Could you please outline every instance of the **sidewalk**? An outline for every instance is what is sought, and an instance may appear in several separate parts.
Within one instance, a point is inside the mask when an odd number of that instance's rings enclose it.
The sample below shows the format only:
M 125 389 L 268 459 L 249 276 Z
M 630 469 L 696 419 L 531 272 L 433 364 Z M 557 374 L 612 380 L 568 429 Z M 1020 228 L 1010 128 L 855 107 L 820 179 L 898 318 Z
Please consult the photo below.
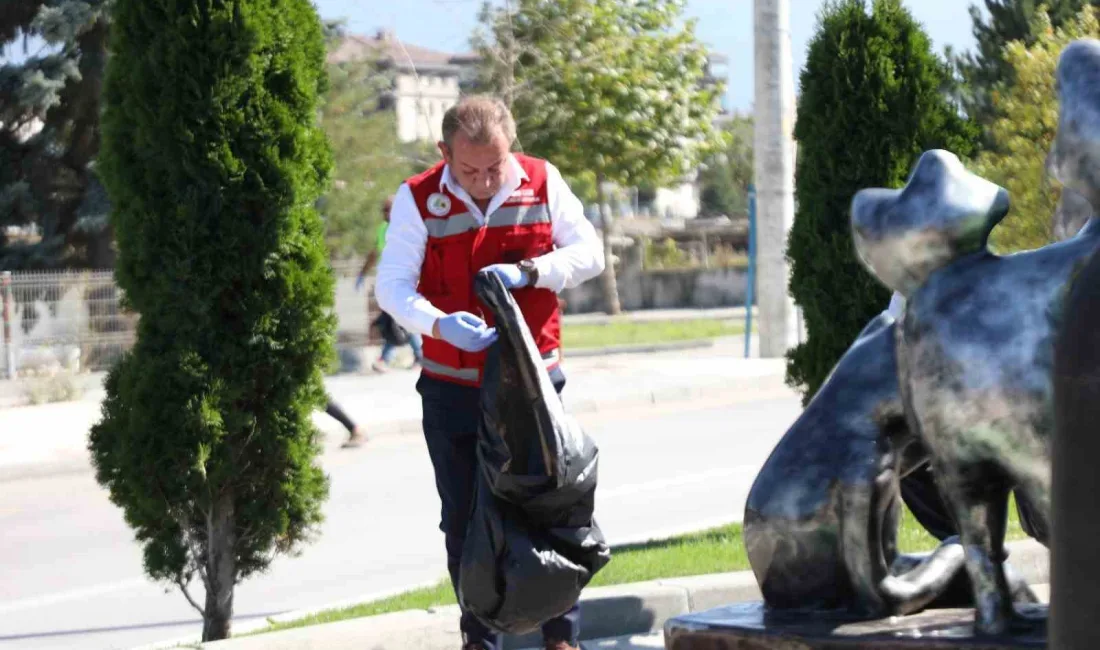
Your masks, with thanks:
M 691 320 L 730 320 L 743 324 L 745 316 L 745 307 L 732 308 L 648 310 L 628 312 L 613 317 L 603 313 L 580 314 L 563 316 L 563 325 L 606 325 L 616 323 L 649 322 L 673 322 Z M 49 380 L 45 378 L 23 379 L 11 381 L 0 378 L 0 409 L 26 405 L 35 385 L 43 385 Z M 595 348 L 579 350 L 567 350 L 571 357 L 598 356 L 614 353 L 625 353 L 687 347 L 698 347 L 699 341 L 678 344 L 627 346 L 617 346 L 613 349 L 607 348 Z M 101 400 L 103 396 L 103 383 L 106 373 L 98 371 L 73 377 L 71 381 L 83 399 Z M 365 369 L 369 369 L 370 363 L 379 357 L 380 347 L 373 345 L 364 347 L 354 353 L 359 357 Z
M 761 599 L 756 581 L 751 571 L 730 573 L 662 580 L 586 590 L 581 602 L 582 616 L 582 648 L 589 650 L 599 649 L 664 648 L 662 630 L 669 618 L 735 603 Z M 430 610 L 414 610 L 203 644 L 202 648 L 212 650 L 336 650 L 370 648 L 381 650 L 453 650 L 461 646 L 457 605 Z M 1007 543 L 1012 567 L 1020 572 L 1043 601 L 1048 597 L 1049 555 L 1046 549 L 1033 540 Z M 540 640 L 536 634 L 520 637 L 505 637 L 505 650 L 539 648 Z M 304 618 L 302 612 L 272 618 L 277 621 L 289 621 Z
M 708 346 L 644 353 L 597 356 L 575 356 L 566 351 L 564 366 L 568 382 L 563 395 L 568 412 L 577 414 L 707 398 L 737 401 L 791 396 L 791 390 L 784 385 L 785 362 L 781 359 L 743 359 L 743 337 L 720 338 Z M 87 431 L 100 417 L 100 405 L 103 395 L 101 388 L 78 401 L 0 409 L 0 482 L 24 477 L 76 471 L 91 471 L 86 446 Z M 380 375 L 338 375 L 325 380 L 329 393 L 353 420 L 366 426 L 371 436 L 420 434 L 421 405 L 415 386 L 418 372 L 395 371 Z M 325 453 L 337 451 L 347 432 L 320 411 L 313 418 L 325 435 Z

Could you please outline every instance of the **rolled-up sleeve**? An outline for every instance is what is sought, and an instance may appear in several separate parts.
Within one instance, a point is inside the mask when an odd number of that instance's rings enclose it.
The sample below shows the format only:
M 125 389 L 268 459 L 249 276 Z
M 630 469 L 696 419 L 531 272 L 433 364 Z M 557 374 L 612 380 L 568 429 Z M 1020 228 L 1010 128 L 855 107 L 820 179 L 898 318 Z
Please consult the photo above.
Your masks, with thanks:
M 376 299 L 381 309 L 389 314 L 400 324 L 407 329 L 429 336 L 437 319 L 445 314 L 433 305 L 417 291 L 417 287 L 423 263 L 428 233 L 408 185 L 402 185 L 395 196 L 384 246 L 378 266 L 375 293 Z
M 591 223 L 585 217 L 583 205 L 566 184 L 559 170 L 547 162 L 547 181 L 548 203 L 552 227 L 552 238 L 557 249 L 533 260 L 540 276 L 535 286 L 559 292 L 566 288 L 573 288 L 603 272 L 605 265 L 605 257 L 601 240 Z

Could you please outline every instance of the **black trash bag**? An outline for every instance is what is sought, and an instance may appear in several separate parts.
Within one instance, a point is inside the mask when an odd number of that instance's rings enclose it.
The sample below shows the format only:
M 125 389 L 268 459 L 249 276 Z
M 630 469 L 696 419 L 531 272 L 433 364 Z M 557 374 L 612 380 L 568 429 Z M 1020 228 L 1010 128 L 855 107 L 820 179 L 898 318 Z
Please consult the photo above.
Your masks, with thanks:
M 513 634 L 528 633 L 572 607 L 589 581 L 610 559 L 609 547 L 593 518 L 598 459 L 598 448 L 571 417 L 567 416 L 528 328 L 512 295 L 494 274 L 480 273 L 474 283 L 479 298 L 493 313 L 500 339 L 489 349 L 482 379 L 478 456 L 479 472 L 476 493 L 460 566 L 458 593 L 463 608 L 497 631 Z
M 483 473 L 479 477 L 473 513 L 467 532 L 460 571 L 459 591 L 462 607 L 495 631 L 511 634 L 524 634 L 538 629 L 542 623 L 565 613 L 577 602 L 582 590 L 611 557 L 604 537 L 594 521 L 587 526 L 533 527 L 520 508 L 493 495 Z

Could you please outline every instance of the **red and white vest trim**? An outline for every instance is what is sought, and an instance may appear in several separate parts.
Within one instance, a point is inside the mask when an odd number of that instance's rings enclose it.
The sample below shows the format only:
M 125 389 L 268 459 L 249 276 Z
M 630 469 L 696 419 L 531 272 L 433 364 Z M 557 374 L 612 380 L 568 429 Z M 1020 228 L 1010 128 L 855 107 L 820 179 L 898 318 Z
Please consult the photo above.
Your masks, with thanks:
M 477 299 L 472 283 L 478 270 L 495 263 L 514 263 L 544 255 L 554 249 L 546 183 L 546 161 L 517 154 L 516 158 L 528 177 L 481 226 L 463 201 L 442 186 L 444 166 L 442 162 L 407 182 L 428 232 L 418 290 L 427 300 L 445 313 L 466 311 L 479 315 L 492 327 L 494 315 Z M 527 287 L 512 292 L 550 370 L 560 363 L 560 315 L 557 296 L 551 290 Z M 423 372 L 438 379 L 471 386 L 479 386 L 486 353 L 467 353 L 441 340 L 425 337 Z

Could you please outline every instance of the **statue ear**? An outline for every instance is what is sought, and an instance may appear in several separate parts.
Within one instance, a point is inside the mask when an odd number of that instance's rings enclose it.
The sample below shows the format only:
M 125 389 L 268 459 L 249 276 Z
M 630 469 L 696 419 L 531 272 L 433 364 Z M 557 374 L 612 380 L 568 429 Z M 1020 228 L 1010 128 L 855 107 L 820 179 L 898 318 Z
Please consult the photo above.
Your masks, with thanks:
M 1009 201 L 1007 190 L 967 170 L 955 155 L 943 150 L 932 150 L 923 154 L 915 166 L 905 187 L 899 190 L 876 188 L 859 191 L 853 199 L 851 209 L 853 238 L 858 256 L 871 273 L 890 289 L 907 296 L 924 282 L 930 274 L 958 258 L 984 249 L 993 228 L 1008 213 Z

